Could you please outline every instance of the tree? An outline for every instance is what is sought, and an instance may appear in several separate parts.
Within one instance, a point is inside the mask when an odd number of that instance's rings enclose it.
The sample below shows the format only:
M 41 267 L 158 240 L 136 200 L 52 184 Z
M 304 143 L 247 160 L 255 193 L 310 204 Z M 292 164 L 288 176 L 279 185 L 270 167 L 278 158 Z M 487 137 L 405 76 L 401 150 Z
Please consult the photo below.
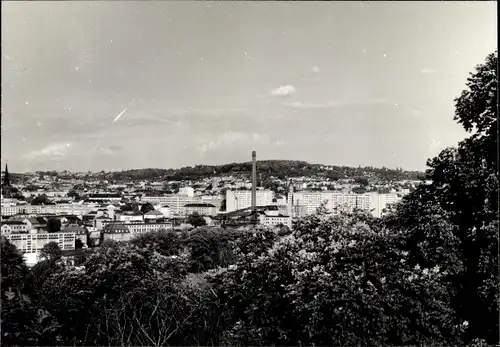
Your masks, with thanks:
M 154 206 L 150 203 L 146 203 L 141 206 L 140 211 L 144 214 L 148 213 L 147 212 L 155 210 Z
M 35 197 L 31 202 L 32 205 L 45 205 L 49 203 L 50 202 L 45 194 L 43 194 Z
M 40 256 L 42 259 L 49 260 L 59 259 L 62 255 L 62 252 L 57 242 L 50 242 L 43 246 L 43 247 L 40 252 Z
M 84 247 L 82 246 L 84 246 L 82 241 L 81 240 L 77 238 L 76 240 L 75 238 L 75 249 L 80 249 Z
M 419 247 L 413 250 L 414 257 L 419 257 L 443 267 L 454 258 L 459 260 L 460 267 L 456 269 L 454 277 L 448 279 L 452 285 L 452 306 L 464 321 L 469 321 L 466 343 L 476 338 L 484 339 L 490 344 L 498 344 L 498 271 L 498 187 L 497 138 L 497 51 L 487 57 L 484 64 L 477 66 L 476 72 L 471 74 L 466 83 L 467 87 L 455 101 L 456 108 L 455 119 L 472 135 L 460 142 L 456 148 L 447 148 L 436 157 L 427 161 L 426 179 L 433 181 L 430 186 L 421 186 L 405 198 L 388 219 L 388 223 L 392 225 L 398 224 L 409 230 L 413 230 L 413 238 Z M 438 211 L 440 218 L 444 217 L 452 227 L 453 234 L 440 235 L 424 231 L 430 221 L 423 221 L 421 215 L 431 210 Z M 437 257 L 435 246 L 445 253 L 444 258 Z M 451 248 L 444 245 L 453 242 Z
M 61 220 L 57 218 L 48 218 L 47 223 L 47 229 L 49 233 L 53 233 L 58 232 L 61 230 Z
M 189 215 L 187 219 L 187 223 L 192 225 L 195 227 L 205 226 L 207 224 L 204 218 L 196 212 L 193 212 L 193 213 Z
M 209 278 L 223 306 L 229 309 L 223 314 L 229 327 L 224 334 L 224 344 L 239 345 L 436 345 L 460 344 L 463 331 L 461 323 L 450 308 L 447 288 L 439 281 L 444 274 L 439 268 L 426 268 L 408 263 L 408 252 L 404 250 L 406 234 L 382 229 L 369 215 L 345 214 L 337 216 L 319 214 L 303 219 L 289 235 L 278 239 L 267 248 L 255 252 L 250 249 L 239 257 L 236 263 L 224 269 L 211 271 Z
M 1 257 L 1 297 L 2 345 L 49 345 L 54 344 L 58 341 L 55 335 L 58 325 L 53 316 L 42 307 L 36 305 L 28 295 L 26 295 L 24 281 L 28 271 L 21 254 L 17 251 L 16 247 L 3 237 L 1 237 L 1 249 L 0 253 Z

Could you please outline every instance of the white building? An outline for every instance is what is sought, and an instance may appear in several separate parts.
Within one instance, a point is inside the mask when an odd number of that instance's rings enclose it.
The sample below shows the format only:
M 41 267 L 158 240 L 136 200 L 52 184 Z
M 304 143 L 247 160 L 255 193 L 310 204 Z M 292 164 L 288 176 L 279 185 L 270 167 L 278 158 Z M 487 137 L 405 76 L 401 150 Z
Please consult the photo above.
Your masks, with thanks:
M 292 218 L 289 216 L 285 216 L 278 213 L 278 211 L 265 211 L 265 213 L 259 216 L 260 223 L 264 225 L 271 226 L 275 226 L 282 225 L 287 226 L 292 229 Z
M 170 222 L 163 222 L 159 223 L 127 223 L 126 225 L 132 236 L 149 232 L 153 231 L 157 231 L 163 229 L 168 229 L 172 228 L 172 223 Z
M 144 220 L 155 220 L 160 218 L 164 218 L 164 216 L 160 211 L 154 210 L 152 210 L 144 214 Z
M 198 213 L 199 215 L 206 216 L 215 216 L 217 213 L 217 209 L 215 205 L 207 203 L 190 203 L 192 204 L 187 204 L 183 207 L 185 207 L 186 214 L 189 215 L 194 213 Z
M 57 242 L 61 250 L 70 250 L 75 249 L 75 242 L 76 236 L 74 232 L 60 232 L 54 233 L 29 231 L 29 233 L 22 233 L 8 234 L 4 235 L 21 253 L 34 253 L 38 252 L 47 244 L 51 242 Z
M 194 189 L 191 187 L 183 187 L 179 189 L 178 195 L 186 196 L 190 197 L 194 197 Z
M 156 210 L 162 213 L 163 217 L 168 218 L 170 217 L 171 213 L 170 208 L 169 206 L 165 204 L 166 205 L 158 205 L 154 206 Z
M 226 190 L 226 211 L 230 212 L 246 208 L 251 207 L 252 201 L 252 190 Z M 256 206 L 265 206 L 273 204 L 274 192 L 270 190 L 256 190 Z
M 115 216 L 115 220 L 121 222 L 128 222 L 137 221 L 142 222 L 144 221 L 144 217 L 142 213 L 138 212 L 136 213 L 116 213 Z
M 319 192 L 313 191 L 303 191 L 293 193 L 292 198 L 292 202 L 294 209 L 294 216 L 299 217 L 295 206 L 302 206 L 302 210 L 305 210 L 306 215 L 312 214 L 324 203 L 327 210 L 334 212 L 344 211 L 351 212 L 356 209 L 370 211 L 374 217 L 381 217 L 385 208 L 389 205 L 402 199 L 396 194 L 380 194 L 376 193 L 358 194 L 348 193 L 344 194 L 336 192 L 328 191 Z
M 148 202 L 154 205 L 168 205 L 170 209 L 170 214 L 175 215 L 185 215 L 185 211 L 184 207 L 186 204 L 200 202 L 202 200 L 198 197 L 193 197 L 178 195 L 167 195 L 165 196 L 156 196 L 158 197 L 145 196 L 141 198 L 141 203 Z
M 3 235 L 7 234 L 26 233 L 30 230 L 28 224 L 22 221 L 7 221 L 2 223 L 1 228 L 1 234 Z

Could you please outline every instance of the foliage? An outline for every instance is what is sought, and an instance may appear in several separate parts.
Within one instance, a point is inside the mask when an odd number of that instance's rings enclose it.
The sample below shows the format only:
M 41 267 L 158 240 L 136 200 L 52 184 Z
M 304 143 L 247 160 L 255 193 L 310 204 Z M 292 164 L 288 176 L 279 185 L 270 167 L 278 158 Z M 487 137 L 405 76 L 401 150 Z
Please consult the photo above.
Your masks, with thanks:
M 150 203 L 146 203 L 141 206 L 140 211 L 141 212 L 144 214 L 146 214 L 148 212 L 155 210 L 154 206 Z
M 59 246 L 57 242 L 50 242 L 45 245 L 42 248 L 40 252 L 40 258 L 46 260 L 52 260 L 59 259 L 62 255 L 62 251 Z
M 2 236 L 1 243 L 1 319 L 2 345 L 49 345 L 58 340 L 55 334 L 58 325 L 53 316 L 42 308 L 34 304 L 30 298 L 25 292 L 24 277 L 27 275 L 28 271 L 22 257 L 18 252 L 15 246 Z
M 197 227 L 204 226 L 207 224 L 204 218 L 196 212 L 193 212 L 193 213 L 189 215 L 186 221 L 189 225 L 190 224 L 196 228 Z
M 50 200 L 48 198 L 45 194 L 42 194 L 37 196 L 31 201 L 32 206 L 33 205 L 46 205 L 50 204 Z
M 317 164 L 312 164 L 302 161 L 276 160 L 264 160 L 258 162 L 258 169 L 261 174 L 262 183 L 271 188 L 273 187 L 271 177 L 282 179 L 304 176 L 309 177 L 315 176 L 328 178 L 333 180 L 369 176 L 375 177 L 384 181 L 390 181 L 407 179 L 418 180 L 421 173 L 398 170 L 394 170 L 385 168 L 361 167 L 356 168 L 343 166 L 332 166 L 331 169 L 325 169 L 323 165 Z M 252 162 L 245 162 L 243 163 L 233 163 L 217 166 L 199 165 L 177 169 L 138 169 L 107 173 L 105 174 L 105 178 L 115 181 L 146 180 L 152 180 L 160 178 L 167 180 L 175 181 L 188 180 L 197 180 L 210 177 L 214 175 L 227 176 L 244 176 L 249 177 L 251 172 Z M 179 189 L 174 187 L 174 192 Z
M 447 148 L 436 157 L 428 161 L 427 179 L 432 181 L 431 185 L 421 186 L 404 199 L 386 220 L 388 226 L 403 227 L 412 231 L 411 239 L 414 244 L 411 256 L 426 262 L 450 269 L 450 277 L 448 281 L 453 291 L 452 306 L 463 319 L 469 322 L 466 341 L 468 342 L 476 338 L 484 339 L 491 344 L 498 343 L 498 273 L 498 183 L 497 148 L 497 77 L 496 73 L 497 61 L 497 52 L 487 57 L 485 64 L 479 65 L 467 82 L 467 88 L 456 101 L 456 119 L 465 129 L 471 133 L 470 137 L 459 143 L 457 148 Z M 433 231 L 433 226 L 445 222 L 449 224 L 448 231 L 440 234 Z
M 59 232 L 61 229 L 61 220 L 57 218 L 48 218 L 47 223 L 47 229 L 49 233 Z
M 224 343 L 234 345 L 401 345 L 441 344 L 460 343 L 461 328 L 448 303 L 449 297 L 445 287 L 440 282 L 443 275 L 438 268 L 431 269 L 416 267 L 409 264 L 403 249 L 405 234 L 389 232 L 366 222 L 366 216 L 344 215 L 339 216 L 317 215 L 304 219 L 291 234 L 280 239 L 269 248 L 247 253 L 239 258 L 236 264 L 211 273 L 210 279 L 222 304 L 228 307 L 227 318 L 231 328 L 226 332 Z

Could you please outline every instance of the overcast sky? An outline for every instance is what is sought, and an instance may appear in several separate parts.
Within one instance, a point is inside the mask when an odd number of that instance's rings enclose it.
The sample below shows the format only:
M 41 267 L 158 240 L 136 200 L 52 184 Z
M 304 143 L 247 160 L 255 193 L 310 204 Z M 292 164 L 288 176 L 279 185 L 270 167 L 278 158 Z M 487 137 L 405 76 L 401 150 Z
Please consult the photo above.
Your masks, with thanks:
M 2 167 L 8 159 L 10 171 L 54 170 L 91 171 L 153 167 L 166 168 L 200 164 L 218 164 L 251 160 L 251 150 L 257 150 L 257 159 L 293 159 L 323 164 L 425 169 L 426 159 L 467 136 L 453 120 L 454 98 L 460 95 L 469 72 L 497 47 L 496 2 L 440 2 L 320 2 L 135 2 L 131 1 L 87 2 L 2 2 Z

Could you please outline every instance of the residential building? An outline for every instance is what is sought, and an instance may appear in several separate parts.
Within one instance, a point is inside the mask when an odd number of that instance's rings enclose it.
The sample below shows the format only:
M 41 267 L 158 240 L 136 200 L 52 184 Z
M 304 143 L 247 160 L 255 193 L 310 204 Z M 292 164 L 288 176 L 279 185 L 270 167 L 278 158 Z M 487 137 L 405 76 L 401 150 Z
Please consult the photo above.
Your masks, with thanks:
M 17 249 L 23 253 L 34 253 L 38 252 L 48 243 L 53 242 L 57 242 L 61 250 L 69 250 L 75 248 L 75 233 L 69 232 L 58 232 L 54 233 L 42 232 L 37 232 L 32 230 L 28 233 L 22 233 L 8 234 L 4 235 Z
M 194 213 L 197 213 L 203 216 L 215 216 L 217 213 L 217 208 L 213 204 L 205 203 L 192 203 L 184 205 L 187 216 Z
M 201 202 L 200 197 L 193 197 L 178 195 L 167 195 L 165 196 L 158 196 L 154 197 L 150 196 L 145 196 L 141 198 L 141 202 L 149 202 L 154 205 L 160 204 L 161 205 L 168 205 L 170 209 L 170 215 L 185 215 L 185 210 L 184 205 L 191 203 Z
M 121 222 L 140 221 L 140 222 L 144 221 L 144 217 L 142 213 L 138 211 L 133 211 L 135 212 L 124 212 L 116 213 L 115 216 L 115 220 Z
M 113 221 L 114 220 L 110 218 L 105 216 L 95 216 L 93 220 L 92 226 L 97 229 L 100 230 L 104 227 L 104 223 Z
M 357 209 L 371 212 L 376 217 L 381 217 L 384 209 L 390 204 L 400 200 L 397 194 L 387 194 L 369 193 L 363 194 L 345 193 L 341 193 L 329 191 L 318 192 L 314 191 L 303 191 L 299 192 L 293 192 L 292 199 L 293 206 L 302 206 L 306 215 L 312 214 L 316 212 L 317 208 L 323 204 L 327 210 L 337 213 L 343 210 L 350 212 Z M 294 210 L 294 215 L 296 218 L 304 215 Z
M 24 219 L 24 223 L 26 223 L 28 228 L 28 230 L 33 230 L 42 229 L 46 227 L 47 227 L 47 222 L 44 218 L 40 217 L 32 217 Z
M 82 226 L 72 225 L 70 225 L 61 230 L 64 232 L 70 232 L 75 234 L 75 242 L 78 238 L 79 239 L 84 247 L 88 247 L 88 239 L 89 233 L 86 227 Z
M 113 222 L 115 223 L 110 223 L 104 226 L 102 233 L 102 237 L 103 241 L 109 240 L 120 241 L 130 241 L 131 237 L 131 233 L 127 226 L 123 223 L 119 223 Z
M 156 205 L 155 208 L 157 210 L 166 218 L 169 218 L 171 214 L 170 208 L 169 206 L 164 204 L 165 205 Z
M 162 218 L 164 218 L 164 216 L 160 211 L 154 210 L 152 210 L 144 214 L 144 220 L 154 220 Z
M 279 215 L 271 215 L 265 214 L 260 216 L 259 215 L 260 222 L 261 224 L 269 226 L 275 226 L 282 225 L 287 226 L 292 229 L 292 219 L 291 217 L 278 214 Z
M 132 222 L 127 224 L 126 225 L 132 236 L 153 231 L 157 231 L 161 229 L 169 229 L 173 226 L 171 222 L 156 222 L 140 223 L 136 223 Z
M 23 233 L 27 233 L 29 230 L 28 224 L 22 221 L 4 221 L 6 222 L 2 222 L 1 229 L 1 235 L 10 234 Z
M 226 211 L 229 212 L 235 211 L 251 207 L 252 203 L 252 190 L 226 190 Z M 273 204 L 274 192 L 270 190 L 256 190 L 256 206 L 262 206 L 269 205 Z

